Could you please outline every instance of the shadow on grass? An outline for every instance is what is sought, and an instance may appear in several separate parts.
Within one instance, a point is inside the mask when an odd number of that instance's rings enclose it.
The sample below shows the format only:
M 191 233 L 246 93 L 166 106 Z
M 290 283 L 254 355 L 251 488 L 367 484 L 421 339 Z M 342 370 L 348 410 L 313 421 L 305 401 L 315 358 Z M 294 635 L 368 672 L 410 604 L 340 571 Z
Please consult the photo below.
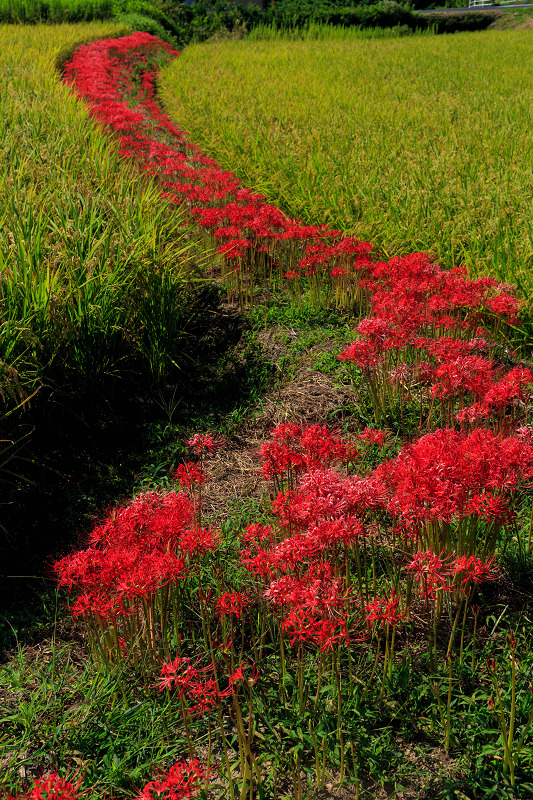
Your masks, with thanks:
M 204 295 L 182 341 L 180 365 L 167 373 L 164 383 L 151 380 L 150 376 L 133 368 L 129 377 L 122 376 L 105 396 L 86 395 L 82 397 L 56 393 L 29 426 L 33 428 L 26 445 L 22 467 L 27 483 L 4 487 L 2 522 L 5 530 L 0 531 L 0 652 L 10 649 L 17 641 L 29 642 L 50 632 L 56 616 L 57 592 L 51 569 L 53 560 L 84 540 L 84 536 L 102 512 L 144 487 L 164 483 L 171 467 L 186 457 L 185 439 L 195 430 L 227 431 L 268 388 L 273 372 L 237 309 L 222 305 L 218 291 L 209 288 Z

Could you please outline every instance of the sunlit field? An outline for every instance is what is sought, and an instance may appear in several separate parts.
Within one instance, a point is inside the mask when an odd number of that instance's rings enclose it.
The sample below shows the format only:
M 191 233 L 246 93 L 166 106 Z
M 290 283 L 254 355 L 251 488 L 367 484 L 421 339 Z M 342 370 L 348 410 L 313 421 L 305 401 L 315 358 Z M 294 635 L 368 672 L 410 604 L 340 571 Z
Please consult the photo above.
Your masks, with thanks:
M 426 250 L 446 266 L 462 264 L 476 274 L 489 274 L 517 283 L 528 296 L 533 288 L 531 269 L 533 253 L 532 202 L 533 37 L 530 31 L 490 31 L 481 33 L 371 40 L 353 36 L 323 41 L 237 41 L 190 47 L 163 72 L 160 90 L 167 109 L 213 157 L 289 213 L 311 223 L 325 222 L 375 243 L 388 256 Z
M 1 341 L 0 360 L 0 500 L 7 509 L 0 522 L 0 653 L 0 797 L 4 800 L 470 800 L 533 798 L 533 707 L 531 631 L 533 587 L 533 370 L 511 349 L 525 318 L 520 293 L 529 297 L 529 44 L 525 34 L 440 38 L 329 34 L 327 41 L 248 41 L 193 47 L 179 58 L 174 48 L 149 34 L 96 26 L 0 29 L 0 64 L 7 88 L 0 96 Z

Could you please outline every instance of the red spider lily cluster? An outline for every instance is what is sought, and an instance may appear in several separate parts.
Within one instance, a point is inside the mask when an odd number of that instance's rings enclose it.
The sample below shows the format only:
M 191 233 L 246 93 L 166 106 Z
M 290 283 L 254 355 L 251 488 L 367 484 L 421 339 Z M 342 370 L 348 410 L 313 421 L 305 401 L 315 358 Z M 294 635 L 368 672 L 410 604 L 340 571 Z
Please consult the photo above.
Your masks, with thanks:
M 284 279 L 296 300 L 305 281 L 316 301 L 364 307 L 368 316 L 357 324 L 357 337 L 338 357 L 368 384 L 376 425 L 348 438 L 322 425 L 281 424 L 261 448 L 262 472 L 271 496 L 270 519 L 245 526 L 235 551 L 200 523 L 207 478 L 204 460 L 224 443 L 210 434 L 194 434 L 188 441 L 192 459 L 172 472 L 180 491 L 147 493 L 116 509 L 92 532 L 88 548 L 61 559 L 55 566 L 61 584 L 77 594 L 72 611 L 84 625 L 95 654 L 108 663 L 123 658 L 160 667 L 159 689 L 167 689 L 180 701 L 191 759 L 195 753 L 187 718 L 217 712 L 231 798 L 234 794 L 221 705 L 231 697 L 231 720 L 238 739 L 243 791 L 261 778 L 253 753 L 253 687 L 266 652 L 278 651 L 280 702 L 285 702 L 286 673 L 293 668 L 300 713 L 305 706 L 305 665 L 318 657 L 318 691 L 326 671 L 340 694 L 340 655 L 346 653 L 348 680 L 352 681 L 351 653 L 375 647 L 374 675 L 381 655 L 384 679 L 391 676 L 395 639 L 406 627 L 427 622 L 430 660 L 436 655 L 436 636 L 445 609 L 454 620 L 452 634 L 463 609 L 462 653 L 466 612 L 480 585 L 497 577 L 496 546 L 516 529 L 519 492 L 533 486 L 533 441 L 528 421 L 533 375 L 525 366 L 503 367 L 500 330 L 516 320 L 519 304 L 509 288 L 485 277 L 471 281 L 459 267 L 445 272 L 422 253 L 374 263 L 370 246 L 322 226 L 304 226 L 263 201 L 200 152 L 163 114 L 154 100 L 156 60 L 176 53 L 146 33 L 93 43 L 80 49 L 66 68 L 65 77 L 89 102 L 92 114 L 118 134 L 122 155 L 138 159 L 142 169 L 162 182 L 167 199 L 184 207 L 217 248 L 231 293 L 242 301 L 251 297 L 255 281 Z M 196 762 L 188 762 L 149 784 L 138 797 L 188 797 L 206 777 Z M 408 406 L 419 411 L 418 438 L 404 445 L 393 458 L 386 455 L 393 438 L 386 428 L 391 413 L 402 419 Z M 244 647 L 253 652 L 253 675 L 244 681 Z M 248 726 L 244 722 L 238 696 L 249 687 Z M 195 656 L 181 654 L 185 637 Z
M 365 282 L 372 315 L 357 325 L 358 338 L 342 351 L 339 358 L 349 366 L 358 368 L 368 385 L 378 425 L 391 413 L 403 415 L 404 408 L 415 400 L 421 407 L 426 403 L 429 407 L 426 420 L 420 419 L 420 424 L 453 427 L 458 424 L 469 429 L 496 423 L 501 431 L 510 431 L 526 413 L 533 388 L 533 375 L 529 369 L 518 366 L 506 370 L 494 360 L 499 345 L 497 335 L 501 328 L 516 321 L 519 303 L 507 286 L 489 278 L 469 279 L 460 268 L 445 271 L 434 265 L 425 254 L 413 254 L 404 258 L 369 265 Z
M 118 641 L 121 651 L 131 651 L 135 657 L 151 652 L 154 657 L 158 656 L 166 637 L 166 628 L 171 611 L 177 613 L 177 594 L 179 583 L 195 572 L 202 558 L 216 549 L 219 540 L 215 532 L 199 527 L 195 522 L 196 509 L 193 501 L 181 492 L 150 492 L 138 496 L 127 505 L 112 510 L 104 521 L 96 526 L 90 536 L 90 546 L 61 559 L 54 565 L 60 585 L 77 591 L 77 598 L 72 609 L 74 616 L 81 616 L 90 632 L 93 645 L 101 650 L 105 647 L 108 655 L 114 651 Z
M 422 596 L 427 602 L 428 598 L 435 601 L 438 591 L 460 592 L 469 584 L 479 584 L 492 579 L 493 575 L 492 569 L 494 561 L 494 556 L 484 562 L 476 556 L 462 556 L 447 560 L 431 551 L 421 552 L 414 553 L 412 561 L 408 565 L 407 570 L 414 578 L 418 584 Z
M 15 797 L 9 796 L 6 800 L 81 800 L 83 793 L 81 789 L 81 778 L 75 776 L 72 778 L 67 777 L 63 778 L 56 772 L 47 777 L 43 777 L 36 780 L 33 787 L 25 795 L 18 795 Z
M 348 464 L 359 457 L 357 449 L 342 442 L 340 438 L 327 430 L 326 426 L 315 425 L 303 428 L 295 424 L 287 423 L 279 426 L 273 431 L 273 441 L 262 445 L 261 454 L 264 458 L 263 473 L 264 479 L 274 479 L 275 489 L 282 488 L 285 483 L 291 489 L 297 477 L 307 471 L 325 465 Z
M 221 620 L 223 616 L 233 616 L 239 621 L 244 610 L 250 603 L 250 601 L 246 594 L 233 591 L 231 592 L 227 592 L 217 598 L 215 609 L 218 613 Z
M 220 690 L 219 685 L 214 675 L 214 663 L 199 669 L 188 657 L 178 658 L 163 664 L 160 680 L 157 685 L 160 690 L 174 688 L 178 698 L 186 698 L 188 702 L 187 711 L 191 714 L 207 712 L 220 705 L 223 699 L 233 695 L 235 685 L 238 681 L 243 680 L 242 665 L 228 678 L 228 687 L 224 690 Z
M 443 429 L 427 435 L 403 449 L 395 460 L 382 465 L 375 471 L 375 476 L 382 480 L 387 489 L 386 511 L 395 518 L 398 531 L 405 542 L 411 541 L 418 547 L 431 547 L 435 553 L 490 556 L 494 552 L 499 534 L 516 520 L 514 507 L 520 488 L 530 486 L 532 481 L 533 451 L 530 445 L 516 436 L 506 437 L 485 429 L 478 429 L 469 434 Z
M 135 157 L 143 170 L 160 181 L 167 199 L 186 208 L 192 221 L 209 234 L 213 245 L 218 251 L 231 295 L 243 301 L 252 297 L 254 284 L 274 279 L 285 280 L 296 298 L 304 282 L 310 287 L 312 299 L 329 304 L 334 293 L 338 303 L 353 307 L 356 299 L 373 313 L 358 325 L 359 338 L 341 353 L 341 360 L 360 369 L 368 382 L 377 425 L 415 399 L 429 403 L 427 425 L 484 427 L 497 420 L 501 430 L 509 431 L 528 406 L 533 386 L 531 370 L 519 366 L 506 371 L 495 362 L 496 335 L 501 326 L 516 321 L 519 304 L 509 287 L 489 278 L 468 279 L 463 269 L 443 270 L 422 253 L 373 262 L 371 246 L 323 226 L 306 226 L 290 218 L 256 194 L 240 186 L 232 173 L 226 172 L 186 139 L 186 134 L 171 123 L 155 102 L 155 80 L 158 61 L 178 54 L 150 34 L 138 33 L 128 37 L 97 41 L 80 48 L 65 68 L 65 78 L 88 102 L 91 113 L 118 135 L 122 155 Z M 211 443 L 200 445 L 209 452 Z
M 402 344 L 418 330 L 466 331 L 483 312 L 503 321 L 516 318 L 517 301 L 508 288 L 487 277 L 471 282 L 459 268 L 449 271 L 438 268 L 423 253 L 376 263 L 371 262 L 372 244 L 358 241 L 324 225 L 304 225 L 264 201 L 263 197 L 241 186 L 233 174 L 222 169 L 186 138 L 187 134 L 176 127 L 160 109 L 154 97 L 158 60 L 179 55 L 168 45 L 148 34 L 136 33 L 122 38 L 101 40 L 79 48 L 65 68 L 65 81 L 87 100 L 92 115 L 118 134 L 121 154 L 138 160 L 143 170 L 161 181 L 167 200 L 187 208 L 192 220 L 208 233 L 221 258 L 230 293 L 242 301 L 251 298 L 254 282 L 277 278 L 286 281 L 295 297 L 299 298 L 302 281 L 310 285 L 312 298 L 323 305 L 331 302 L 350 307 L 367 299 L 376 317 L 391 327 L 384 337 L 390 344 L 400 332 Z M 381 364 L 384 354 L 372 335 L 367 348 L 353 355 L 365 366 Z
M 185 800 L 196 797 L 203 784 L 205 786 L 208 779 L 208 773 L 196 758 L 186 762 L 178 762 L 172 765 L 168 771 L 160 774 L 158 778 L 146 784 L 142 791 L 135 795 L 134 800 L 155 800 L 160 797 L 164 800 Z
M 301 426 L 284 424 L 275 429 L 272 440 L 261 448 L 264 476 L 274 482 L 271 525 L 251 524 L 244 529 L 237 558 L 251 580 L 245 591 L 226 586 L 224 572 L 220 573 L 220 591 L 197 594 L 204 623 L 204 645 L 211 653 L 219 624 L 243 625 L 250 625 L 252 606 L 275 620 L 281 637 L 286 635 L 292 644 L 310 643 L 327 653 L 334 645 L 359 643 L 385 623 L 394 628 L 409 619 L 411 604 L 433 602 L 437 614 L 442 610 L 443 597 L 464 598 L 471 588 L 494 575 L 494 555 L 498 537 L 515 523 L 515 501 L 520 488 L 533 484 L 533 445 L 522 436 L 506 437 L 483 428 L 466 433 L 441 428 L 402 448 L 397 456 L 365 471 L 364 460 L 368 447 L 381 448 L 386 442 L 386 432 L 366 429 L 349 440 L 319 425 Z M 110 637 L 108 646 L 141 655 L 142 647 L 154 656 L 166 653 L 179 639 L 181 601 L 187 596 L 192 603 L 192 588 L 205 557 L 217 558 L 220 537 L 194 523 L 197 508 L 190 495 L 174 492 L 140 494 L 126 506 L 114 510 L 90 535 L 90 546 L 60 560 L 55 566 L 61 585 L 77 591 L 73 614 L 82 617 L 93 638 Z M 197 696 L 210 704 L 222 698 L 215 680 L 201 684 L 195 672 Z M 179 667 L 189 679 L 194 671 L 188 657 L 179 657 L 162 677 L 172 683 Z M 376 584 L 374 563 L 377 549 L 389 562 L 388 577 Z
M 163 113 L 155 101 L 155 82 L 158 59 L 178 55 L 172 48 L 147 33 L 136 33 L 124 38 L 101 40 L 79 48 L 65 68 L 65 81 L 71 85 L 88 101 L 91 114 L 118 134 L 121 155 L 136 158 L 144 171 L 160 180 L 164 196 L 172 203 L 185 206 L 194 222 L 208 234 L 220 257 L 230 293 L 242 301 L 249 298 L 255 281 L 275 278 L 288 281 L 295 293 L 302 278 L 309 279 L 318 298 L 322 284 L 348 285 L 344 294 L 355 294 L 350 284 L 367 263 L 371 245 L 357 241 L 325 226 L 306 226 L 288 217 L 275 207 L 266 203 L 262 196 L 242 187 L 232 173 L 223 170 L 211 159 L 205 156 Z
M 443 270 L 421 252 L 383 262 L 370 259 L 371 246 L 323 226 L 305 226 L 264 202 L 264 198 L 240 186 L 233 173 L 225 172 L 201 151 L 165 116 L 155 101 L 155 80 L 158 60 L 179 54 L 150 34 L 138 33 L 124 38 L 101 40 L 80 48 L 65 68 L 65 79 L 88 101 L 91 114 L 118 134 L 122 154 L 139 159 L 142 169 L 162 181 L 167 199 L 186 207 L 197 225 L 209 232 L 225 264 L 224 271 L 235 279 L 241 299 L 257 280 L 263 281 L 279 272 L 293 289 L 305 276 L 325 303 L 332 297 L 326 286 L 335 286 L 336 295 L 353 305 L 353 298 L 364 296 L 373 315 L 358 325 L 359 338 L 340 357 L 368 371 L 376 371 L 393 393 L 410 393 L 415 385 L 432 383 L 430 395 L 443 401 L 460 397 L 459 408 L 453 402 L 446 405 L 450 422 L 460 412 L 459 422 L 482 418 L 528 399 L 533 379 L 529 370 L 517 369 L 504 376 L 484 354 L 495 346 L 486 337 L 486 322 L 490 320 L 493 333 L 516 318 L 519 304 L 509 287 L 489 278 L 468 279 L 463 269 Z
M 243 536 L 242 562 L 246 569 L 266 586 L 264 597 L 274 606 L 285 610 L 280 629 L 290 631 L 293 641 L 306 639 L 328 649 L 333 641 L 360 639 L 364 623 L 396 626 L 408 617 L 409 607 L 416 599 L 412 578 L 423 602 L 437 599 L 437 589 L 458 597 L 493 575 L 494 552 L 498 535 L 515 522 L 514 504 L 520 487 L 533 485 L 533 448 L 525 440 L 479 429 L 469 434 L 440 429 L 403 448 L 397 457 L 364 474 L 347 473 L 344 454 L 349 453 L 349 465 L 357 464 L 357 445 L 370 436 L 365 430 L 353 444 L 331 434 L 321 460 L 314 452 L 305 469 L 308 451 L 300 445 L 308 437 L 323 443 L 325 429 L 281 426 L 275 431 L 273 441 L 262 449 L 267 474 L 276 480 L 283 467 L 294 479 L 276 494 L 272 505 L 279 522 L 266 531 L 251 525 Z M 381 595 L 375 597 L 375 580 L 371 588 L 361 575 L 361 564 L 371 562 L 378 546 L 382 556 L 388 552 L 391 579 Z M 278 473 L 271 462 L 273 445 Z M 359 576 L 353 585 L 352 575 Z

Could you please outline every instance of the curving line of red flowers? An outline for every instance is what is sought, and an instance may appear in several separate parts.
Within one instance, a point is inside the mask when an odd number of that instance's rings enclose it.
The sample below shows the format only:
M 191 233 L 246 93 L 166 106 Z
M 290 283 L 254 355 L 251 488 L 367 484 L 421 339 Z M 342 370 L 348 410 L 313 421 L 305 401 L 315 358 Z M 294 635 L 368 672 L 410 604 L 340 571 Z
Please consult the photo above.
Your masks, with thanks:
M 335 579 L 325 555 L 353 547 L 378 525 L 380 513 L 394 519 L 395 533 L 413 556 L 407 571 L 416 578 L 426 599 L 434 594 L 434 587 L 459 588 L 489 575 L 498 530 L 514 521 L 513 501 L 517 490 L 533 480 L 531 434 L 526 422 L 533 381 L 530 370 L 521 366 L 505 368 L 496 361 L 499 329 L 516 321 L 519 304 L 509 287 L 487 277 L 470 280 L 463 269 L 443 270 L 422 253 L 373 262 L 371 246 L 323 226 L 306 226 L 265 202 L 207 157 L 166 117 L 155 100 L 157 61 L 179 54 L 150 34 L 138 34 L 95 42 L 80 48 L 65 68 L 65 78 L 88 102 L 92 115 L 118 134 L 121 155 L 136 158 L 142 169 L 162 182 L 167 199 L 184 206 L 197 225 L 209 231 L 230 271 L 240 274 L 242 282 L 277 265 L 291 286 L 305 278 L 352 305 L 358 299 L 371 313 L 357 325 L 358 337 L 338 356 L 368 380 L 378 424 L 391 409 L 418 396 L 431 402 L 426 434 L 372 473 L 358 477 L 338 471 L 363 467 L 361 446 L 384 445 L 387 434 L 378 430 L 365 430 L 355 442 L 345 442 L 322 427 L 280 426 L 263 449 L 265 479 L 274 481 L 274 510 L 285 533 L 262 526 L 248 528 L 241 557 L 246 568 L 263 581 L 273 581 L 265 595 L 271 603 L 291 607 L 282 625 L 298 640 L 305 638 L 328 648 L 335 640 L 349 638 L 341 610 L 354 603 L 350 588 Z M 57 563 L 62 584 L 83 589 L 73 611 L 112 620 L 131 613 L 140 599 L 185 576 L 196 555 L 215 550 L 217 539 L 195 525 L 194 503 L 182 494 L 143 496 L 116 513 L 111 526 L 116 538 Z M 133 517 L 153 506 L 164 508 L 176 529 L 170 544 L 153 521 L 143 525 Z M 206 480 L 201 467 L 191 461 L 177 469 L 175 478 L 191 495 Z M 390 624 L 397 624 L 397 597 L 367 603 L 367 623 L 385 619 L 383 609 L 391 608 Z M 239 616 L 249 601 L 237 593 L 226 593 L 217 602 L 218 613 Z M 130 531 L 153 532 L 143 559 Z M 431 431 L 432 418 L 450 426 Z M 122 517 L 130 519 L 132 528 L 122 530 Z M 436 579 L 435 564 L 443 555 L 442 568 Z M 99 575 L 99 586 L 91 584 L 90 575 Z M 433 557 L 431 570 L 419 565 Z M 460 533 L 450 533 L 452 523 Z
M 150 34 L 136 33 L 119 39 L 100 40 L 79 48 L 65 68 L 64 79 L 88 102 L 91 114 L 118 135 L 121 155 L 136 158 L 143 171 L 159 179 L 164 190 L 163 196 L 173 203 L 186 205 L 193 222 L 209 233 L 229 271 L 243 272 L 251 266 L 264 271 L 281 270 L 290 279 L 339 269 L 339 264 L 355 261 L 363 266 L 372 247 L 324 226 L 307 226 L 286 216 L 275 206 L 267 204 L 262 196 L 240 186 L 235 176 L 221 168 L 186 139 L 186 133 L 178 129 L 161 110 L 155 100 L 156 59 L 179 54 Z
M 461 269 L 445 271 L 430 262 L 427 256 L 419 253 L 374 264 L 370 258 L 373 246 L 323 225 L 305 225 L 266 202 L 262 196 L 241 186 L 233 174 L 222 169 L 186 138 L 187 134 L 171 122 L 156 102 L 157 62 L 180 54 L 150 34 L 138 32 L 126 37 L 96 41 L 79 48 L 65 68 L 64 78 L 88 103 L 92 115 L 118 135 L 121 155 L 136 158 L 144 172 L 159 178 L 165 190 L 164 196 L 176 204 L 185 205 L 196 224 L 210 233 L 221 255 L 232 269 L 241 270 L 250 260 L 257 269 L 278 267 L 290 284 L 303 278 L 318 278 L 330 283 L 352 300 L 360 290 L 370 293 L 374 314 L 411 328 L 433 321 L 445 326 L 455 310 L 465 308 L 488 311 L 510 319 L 516 315 L 517 301 L 505 287 L 490 279 L 468 280 Z
M 422 435 L 375 469 L 365 468 L 368 454 L 389 444 L 389 432 L 372 427 L 347 440 L 324 426 L 279 425 L 262 449 L 264 479 L 273 483 L 273 524 L 251 524 L 242 532 L 238 559 L 252 582 L 244 592 L 229 590 L 223 579 L 213 604 L 210 592 L 198 594 L 208 650 L 228 625 L 253 626 L 252 605 L 275 618 L 280 635 L 297 646 L 300 660 L 305 642 L 324 651 L 385 635 L 409 618 L 410 606 L 418 601 L 438 614 L 444 597 L 455 597 L 466 606 L 471 589 L 494 576 L 494 552 L 499 532 L 515 523 L 515 501 L 522 487 L 533 485 L 533 445 L 527 417 L 533 382 L 531 371 L 523 366 L 505 367 L 498 361 L 501 328 L 516 321 L 519 304 L 509 288 L 489 278 L 469 279 L 462 269 L 442 270 L 422 252 L 384 262 L 371 260 L 372 247 L 323 226 L 305 226 L 265 202 L 205 156 L 168 120 L 155 101 L 156 61 L 177 53 L 149 34 L 139 34 L 96 42 L 79 49 L 65 69 L 65 80 L 88 100 L 92 115 L 118 134 L 122 156 L 136 158 L 144 171 L 162 180 L 166 198 L 186 207 L 192 219 L 210 233 L 229 271 L 239 276 L 240 288 L 278 268 L 292 287 L 304 279 L 343 303 L 364 305 L 370 314 L 357 325 L 358 337 L 339 356 L 368 381 L 377 423 L 417 398 L 430 404 L 428 419 L 419 421 Z M 175 587 L 200 570 L 202 561 L 218 549 L 219 537 L 198 524 L 205 475 L 203 457 L 220 446 L 209 434 L 198 434 L 188 441 L 196 460 L 177 468 L 174 478 L 184 491 L 145 494 L 113 512 L 93 531 L 89 547 L 56 563 L 60 584 L 78 592 L 74 608 L 103 643 L 111 625 L 116 635 L 106 646 L 139 653 L 142 636 L 156 657 L 165 636 L 164 626 L 180 609 L 169 602 Z M 210 667 L 200 670 L 182 655 L 162 668 L 160 687 L 173 685 L 199 714 L 218 705 L 240 674 L 230 675 L 228 689 L 220 689 Z M 376 540 L 391 551 L 390 569 L 397 575 L 388 588 L 366 582 L 359 565 L 373 559 Z M 161 785 L 152 783 L 139 797 L 156 796 Z M 168 797 L 189 797 L 187 786 Z M 236 646 L 230 637 L 220 651 Z
M 277 274 L 285 279 L 294 294 L 306 280 L 316 296 L 353 307 L 355 303 L 371 312 L 357 327 L 358 338 L 339 355 L 349 365 L 363 370 L 370 383 L 378 425 L 386 414 L 391 397 L 397 402 L 426 390 L 433 401 L 432 417 L 451 427 L 458 423 L 468 428 L 497 417 L 502 425 L 509 423 L 509 410 L 527 404 L 533 385 L 531 370 L 519 366 L 506 371 L 494 359 L 500 327 L 516 321 L 520 303 L 507 286 L 485 276 L 471 281 L 460 267 L 444 271 L 422 252 L 383 261 L 372 261 L 372 244 L 354 239 L 324 225 L 303 225 L 240 184 L 233 173 L 225 171 L 187 139 L 187 134 L 171 122 L 156 102 L 156 82 L 158 63 L 179 53 L 155 37 L 139 32 L 126 37 L 93 42 L 79 48 L 65 68 L 64 78 L 87 102 L 92 115 L 118 136 L 121 156 L 135 159 L 143 171 L 158 179 L 168 200 L 186 208 L 192 221 L 210 235 L 222 261 L 223 269 L 236 297 L 250 296 L 255 282 Z

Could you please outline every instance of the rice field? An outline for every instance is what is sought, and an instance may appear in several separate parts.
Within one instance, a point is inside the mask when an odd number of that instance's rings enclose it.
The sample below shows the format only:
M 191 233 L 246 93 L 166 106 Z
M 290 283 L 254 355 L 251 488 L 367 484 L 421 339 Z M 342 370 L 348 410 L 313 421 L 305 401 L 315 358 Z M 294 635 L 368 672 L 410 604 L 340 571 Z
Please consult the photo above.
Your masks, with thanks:
M 533 227 L 532 223 L 533 155 L 533 36 L 530 30 L 370 39 L 348 30 L 323 38 L 288 40 L 275 35 L 266 41 L 228 41 L 190 47 L 161 75 L 160 92 L 167 110 L 213 158 L 291 215 L 313 224 L 324 222 L 376 244 L 387 257 L 426 250 L 444 266 L 463 265 L 474 274 L 489 274 L 517 284 L 528 299 L 532 293 Z
M 190 49 L 161 75 L 162 92 L 173 122 L 157 104 L 158 65 L 176 53 L 145 33 L 76 45 L 120 33 L 115 25 L 0 29 L 0 63 L 7 90 L 0 95 L 0 326 L 0 390 L 5 428 L 38 397 L 51 441 L 60 426 L 46 399 L 105 397 L 110 409 L 102 428 L 82 418 L 71 439 L 82 455 L 63 495 L 43 486 L 55 504 L 52 527 L 69 526 L 70 537 L 48 532 L 46 515 L 34 502 L 33 549 L 20 563 L 42 573 L 51 588 L 40 593 L 41 609 L 0 609 L 17 644 L 0 668 L 0 792 L 1 800 L 138 800 L 159 797 L 208 800 L 436 800 L 533 797 L 531 604 L 533 581 L 533 371 L 511 358 L 508 335 L 517 319 L 517 300 L 505 285 L 441 268 L 415 249 L 427 250 L 442 262 L 517 280 L 527 295 L 527 167 L 528 127 L 496 127 L 514 84 L 528 115 L 527 67 L 493 71 L 467 90 L 463 74 L 441 68 L 460 38 L 373 39 L 345 33 L 324 41 L 248 41 Z M 111 389 L 121 381 L 134 391 L 160 391 L 161 408 L 144 461 L 128 488 L 97 501 L 98 491 L 128 456 L 124 449 L 98 473 L 82 443 L 130 424 Z M 180 338 L 195 308 L 186 291 L 197 277 L 215 300 L 206 308 L 211 338 L 198 339 L 185 369 L 180 361 Z M 486 236 L 469 262 L 468 236 L 487 229 L 498 201 L 509 218 L 507 238 Z M 478 142 L 490 120 L 492 157 L 483 166 Z M 20 587 L 40 576 L 16 573 L 0 583 Z M 491 265 L 490 259 L 513 245 L 513 260 Z M 241 342 L 240 368 L 223 341 Z M 351 235 L 377 242 L 386 262 Z M 194 369 L 205 373 L 202 385 L 180 379 Z M 210 392 L 220 403 L 215 413 L 204 413 Z M 464 239 L 455 238 L 453 207 Z M 127 430 L 131 450 L 139 427 Z M 242 405 L 227 409 L 233 391 Z

